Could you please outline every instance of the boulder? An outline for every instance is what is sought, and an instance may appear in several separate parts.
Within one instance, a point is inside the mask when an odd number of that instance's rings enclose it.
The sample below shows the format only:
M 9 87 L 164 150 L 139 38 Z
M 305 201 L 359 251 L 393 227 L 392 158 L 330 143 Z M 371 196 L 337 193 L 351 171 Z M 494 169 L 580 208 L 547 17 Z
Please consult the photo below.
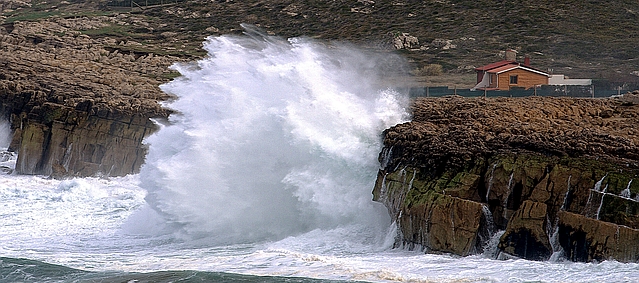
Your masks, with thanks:
M 482 241 L 486 240 L 482 231 L 486 230 L 487 220 L 482 203 L 451 196 L 440 191 L 439 189 L 457 191 L 462 191 L 477 181 L 477 176 L 469 177 L 470 182 L 465 182 L 456 175 L 448 184 L 419 181 L 415 182 L 418 171 L 411 168 L 407 168 L 400 171 L 379 177 L 384 179 L 374 192 L 376 199 L 385 203 L 401 230 L 401 243 L 396 243 L 410 248 L 421 247 L 432 251 L 447 252 L 463 255 L 468 255 L 475 252 L 481 247 Z
M 553 249 L 547 234 L 548 225 L 547 220 L 547 205 L 543 203 L 526 200 L 508 222 L 505 232 L 500 239 L 499 248 L 508 254 L 524 258 L 536 260 L 547 260 L 552 255 Z
M 393 36 L 393 45 L 395 49 L 415 49 L 420 47 L 419 41 L 417 37 L 413 36 L 412 36 L 408 33 L 401 33 Z
M 558 227 L 559 235 L 559 242 L 566 257 L 571 260 L 589 262 L 593 261 L 614 260 L 625 262 L 639 262 L 639 230 L 616 224 L 585 217 L 586 216 L 568 212 L 559 212 L 559 219 Z

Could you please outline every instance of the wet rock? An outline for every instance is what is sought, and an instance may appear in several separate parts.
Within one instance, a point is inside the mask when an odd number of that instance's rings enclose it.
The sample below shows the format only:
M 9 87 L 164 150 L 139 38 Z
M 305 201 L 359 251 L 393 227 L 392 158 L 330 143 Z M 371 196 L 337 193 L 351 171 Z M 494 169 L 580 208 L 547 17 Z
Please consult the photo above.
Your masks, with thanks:
M 414 176 L 421 174 L 416 170 L 407 168 L 398 172 L 391 173 L 385 176 L 380 176 L 383 180 L 374 193 L 377 197 L 376 200 L 384 202 L 399 225 L 403 236 L 399 244 L 412 248 L 423 247 L 428 250 L 466 255 L 476 252 L 479 247 L 481 229 L 485 229 L 485 221 L 483 213 L 483 205 L 478 202 L 471 201 L 441 193 L 440 189 L 456 191 L 458 185 L 468 189 L 464 182 L 454 181 L 447 184 L 440 183 L 424 182 Z
M 598 231 L 609 231 L 601 227 L 626 227 L 632 231 L 639 228 L 639 182 L 632 181 L 639 178 L 639 138 L 631 133 L 638 120 L 639 108 L 620 99 L 510 98 L 464 98 L 454 97 L 419 99 L 412 105 L 413 121 L 392 127 L 384 132 L 384 148 L 379 157 L 381 167 L 373 194 L 375 199 L 389 207 L 389 213 L 398 223 L 402 245 L 420 245 L 429 251 L 448 252 L 463 255 L 484 250 L 486 236 L 505 229 L 498 246 L 501 252 L 512 256 L 538 260 L 547 259 L 559 249 L 557 241 L 561 242 L 567 258 L 578 261 L 595 261 L 610 258 L 625 261 L 636 261 L 630 253 L 610 252 L 618 247 L 606 247 L 605 239 L 599 239 Z M 587 219 L 592 227 L 585 228 L 565 219 L 567 213 Z M 619 246 L 633 246 L 632 236 L 616 237 Z M 468 219 L 468 223 L 461 223 L 455 219 Z M 591 249 L 593 239 L 598 242 Z
M 593 261 L 614 260 L 625 262 L 635 262 L 639 261 L 639 230 L 620 225 L 584 217 L 584 216 L 568 212 L 560 212 L 558 225 L 559 233 L 559 242 L 566 257 L 571 260 L 589 262 Z
M 548 228 L 547 217 L 547 204 L 526 200 L 509 221 L 505 232 L 502 236 L 498 247 L 509 254 L 524 258 L 536 260 L 547 260 L 551 255 L 553 250 L 546 232 Z

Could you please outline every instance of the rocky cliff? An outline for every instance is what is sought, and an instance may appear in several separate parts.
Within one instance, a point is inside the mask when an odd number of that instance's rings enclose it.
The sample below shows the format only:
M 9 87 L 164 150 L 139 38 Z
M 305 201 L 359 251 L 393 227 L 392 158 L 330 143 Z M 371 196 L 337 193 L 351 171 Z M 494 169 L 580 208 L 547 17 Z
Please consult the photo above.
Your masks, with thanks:
M 60 176 L 90 176 L 95 175 L 118 176 L 136 172 L 144 161 L 146 150 L 141 140 L 156 128 L 149 118 L 166 118 L 169 113 L 156 102 L 169 98 L 158 89 L 164 75 L 171 72 L 167 67 L 177 59 L 142 53 L 121 53 L 113 48 L 109 38 L 93 39 L 78 31 L 102 28 L 115 18 L 95 17 L 66 19 L 58 18 L 37 22 L 16 22 L 9 25 L 0 26 L 0 111 L 11 124 L 14 134 L 10 149 L 18 152 L 16 171 L 23 174 L 38 174 Z
M 598 261 L 612 259 L 627 262 L 639 262 L 639 139 L 636 128 L 639 123 L 639 107 L 636 94 L 628 94 L 618 99 L 524 98 L 420 98 L 412 106 L 413 121 L 392 127 L 384 132 L 384 148 L 380 155 L 381 167 L 373 193 L 375 200 L 384 203 L 398 226 L 401 235 L 396 244 L 428 250 L 465 255 L 482 252 L 492 239 L 498 242 L 499 253 L 494 256 L 502 258 L 513 256 L 529 259 L 544 260 L 560 256 L 576 261 Z

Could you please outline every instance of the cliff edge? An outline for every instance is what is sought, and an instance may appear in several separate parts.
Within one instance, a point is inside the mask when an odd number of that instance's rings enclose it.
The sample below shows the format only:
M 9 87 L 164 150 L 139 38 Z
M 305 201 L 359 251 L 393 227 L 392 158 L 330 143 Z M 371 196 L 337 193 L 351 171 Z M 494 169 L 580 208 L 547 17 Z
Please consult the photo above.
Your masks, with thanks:
M 155 56 L 151 53 L 122 53 L 111 47 L 110 38 L 94 39 L 80 32 L 105 27 L 115 18 L 106 17 L 82 18 L 53 18 L 36 22 L 16 22 L 9 25 L 0 26 L 0 112 L 5 120 L 10 121 L 14 134 L 9 150 L 18 152 L 16 171 L 22 174 L 52 175 L 57 177 L 78 176 L 120 176 L 137 172 L 144 161 L 146 149 L 142 143 L 143 138 L 155 130 L 155 126 L 148 118 L 167 118 L 170 111 L 162 108 L 157 102 L 170 98 L 157 87 L 170 72 L 168 66 L 178 59 L 165 56 Z
M 373 193 L 374 200 L 384 203 L 398 226 L 400 235 L 395 244 L 411 248 L 420 247 L 428 251 L 465 255 L 484 252 L 490 244 L 498 246 L 497 258 L 517 257 L 538 260 L 562 257 L 575 261 L 598 261 L 612 259 L 627 262 L 638 262 L 639 255 L 639 180 L 632 182 L 639 175 L 639 139 L 636 128 L 639 123 L 638 93 L 630 93 L 618 98 L 602 99 L 586 99 L 537 97 L 519 98 L 468 98 L 454 97 L 417 99 L 412 106 L 413 121 L 392 127 L 384 132 L 384 147 L 379 157 L 381 167 Z

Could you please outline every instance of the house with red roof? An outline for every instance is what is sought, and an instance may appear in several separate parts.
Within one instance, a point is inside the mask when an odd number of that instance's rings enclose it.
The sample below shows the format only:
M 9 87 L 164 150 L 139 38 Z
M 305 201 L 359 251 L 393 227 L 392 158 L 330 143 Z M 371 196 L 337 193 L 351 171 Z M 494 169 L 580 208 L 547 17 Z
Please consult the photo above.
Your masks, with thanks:
M 512 56 L 507 50 L 506 59 L 507 59 L 476 68 L 477 76 L 477 84 L 472 90 L 508 90 L 514 87 L 529 89 L 541 85 L 548 85 L 551 75 L 530 66 L 530 59 L 526 57 L 523 64 L 514 60 L 516 56 Z

